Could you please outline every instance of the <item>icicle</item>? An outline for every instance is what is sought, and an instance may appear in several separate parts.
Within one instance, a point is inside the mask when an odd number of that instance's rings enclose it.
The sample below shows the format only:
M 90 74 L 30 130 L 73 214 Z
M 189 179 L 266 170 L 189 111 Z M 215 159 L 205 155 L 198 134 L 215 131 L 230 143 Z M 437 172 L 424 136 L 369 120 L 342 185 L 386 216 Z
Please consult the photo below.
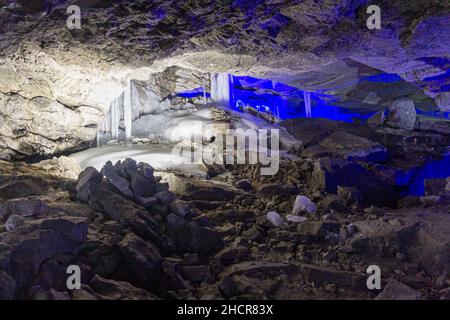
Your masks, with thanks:
M 230 102 L 232 99 L 232 80 L 233 80 L 231 75 L 227 73 L 213 73 L 211 76 L 211 100 L 230 106 Z
M 204 103 L 205 105 L 209 102 L 207 100 L 206 89 L 206 82 L 204 78 L 203 80 L 202 88 L 203 92 Z
M 101 124 L 100 123 L 97 127 L 96 143 L 96 146 L 98 147 L 102 146 L 100 144 L 100 128 Z
M 116 99 L 112 102 L 111 107 L 110 114 L 111 132 L 112 138 L 117 140 L 119 136 L 119 125 L 120 117 L 118 107 L 118 99 Z
M 132 128 L 132 112 L 131 85 L 131 81 L 129 81 L 127 87 L 125 91 L 124 102 L 124 117 L 125 135 L 127 141 L 131 138 Z
M 304 91 L 304 99 L 306 115 L 307 118 L 311 118 L 312 117 L 311 102 L 311 93 L 309 92 Z

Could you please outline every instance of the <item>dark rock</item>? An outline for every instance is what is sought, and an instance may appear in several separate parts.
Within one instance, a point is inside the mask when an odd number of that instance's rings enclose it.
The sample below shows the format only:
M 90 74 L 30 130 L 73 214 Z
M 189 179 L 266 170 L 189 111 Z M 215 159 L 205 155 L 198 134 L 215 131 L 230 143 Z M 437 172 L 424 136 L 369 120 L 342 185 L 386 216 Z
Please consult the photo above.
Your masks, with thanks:
M 385 160 L 387 157 L 387 149 L 383 145 L 371 141 L 365 138 L 361 137 L 343 131 L 339 131 L 331 134 L 315 145 L 308 148 L 303 151 L 302 156 L 315 159 L 323 157 L 331 157 L 340 158 L 348 160 L 356 160 L 373 161 L 377 162 Z
M 241 238 L 236 238 L 234 242 L 230 244 L 225 247 L 215 255 L 215 258 L 219 259 L 224 265 L 228 265 L 234 263 L 239 262 L 247 258 L 250 253 L 250 249 L 248 247 L 244 246 L 242 242 L 243 242 Z
M 170 214 L 167 218 L 167 226 L 168 230 L 178 247 L 188 252 L 193 252 L 201 254 L 205 254 L 220 249 L 223 244 L 220 234 L 208 228 L 202 227 L 194 222 L 190 222 L 174 214 Z
M 107 181 L 103 181 L 94 189 L 90 197 L 89 204 L 91 207 L 99 211 L 106 213 L 111 220 L 120 221 L 126 214 L 130 212 L 132 213 L 138 210 L 136 206 L 130 201 L 117 194 L 114 186 Z
M 85 285 L 82 285 L 82 288 L 77 290 L 73 290 L 70 292 L 71 296 L 71 300 L 79 300 L 83 301 L 98 300 L 96 295 L 91 288 Z
M 298 193 L 298 189 L 295 187 L 284 184 L 285 185 L 273 183 L 275 184 L 264 184 L 257 188 L 257 193 L 263 196 L 270 197 L 277 195 L 293 195 L 297 193 Z
M 9 181 L 0 185 L 0 197 L 4 199 L 9 199 L 25 197 L 39 195 L 43 194 L 45 186 L 38 185 L 36 182 L 29 180 L 20 180 L 18 181 Z
M 158 298 L 156 297 L 145 290 L 137 288 L 126 282 L 102 278 L 101 276 L 95 275 L 91 280 L 89 284 L 92 289 L 102 300 L 154 300 Z
M 133 171 L 135 172 L 130 173 L 130 178 L 131 188 L 134 196 L 137 197 L 141 197 L 145 198 L 154 196 L 156 190 L 155 187 L 156 182 L 153 176 L 149 177 L 144 176 L 143 172 L 137 171 Z
M 163 263 L 163 269 L 164 271 L 170 279 L 169 281 L 170 285 L 170 287 L 177 291 L 182 290 L 188 290 L 192 289 L 192 288 L 188 282 L 181 276 L 181 265 L 179 260 L 174 259 L 170 258 L 171 259 L 165 259 Z
M 332 232 L 339 233 L 339 229 L 340 227 L 339 223 L 334 222 L 314 221 L 306 221 L 298 224 L 297 227 L 297 231 L 300 235 L 315 238 L 323 237 Z
M 440 204 L 444 201 L 444 197 L 433 195 L 428 196 L 420 197 L 420 200 L 423 205 L 430 207 L 435 206 Z
M 241 180 L 236 183 L 237 188 L 241 189 L 245 191 L 250 191 L 254 188 L 253 187 L 250 181 L 246 180 Z
M 126 213 L 122 221 L 126 225 L 131 229 L 131 231 L 143 239 L 149 241 L 155 245 L 166 254 L 171 246 L 171 242 L 167 239 L 162 236 L 159 230 L 159 225 L 152 217 L 148 212 L 141 210 L 136 210 L 134 211 L 130 211 Z
M 380 206 L 385 206 L 396 207 L 399 194 L 394 186 L 380 178 L 374 173 L 365 168 L 361 165 L 357 163 L 344 160 L 328 159 L 321 159 L 315 162 L 311 185 L 315 190 L 323 190 L 327 192 L 337 194 L 337 186 L 348 186 L 357 188 L 364 196 L 364 203 L 374 204 Z
M 389 111 L 387 109 L 379 111 L 372 116 L 367 120 L 367 123 L 371 125 L 376 125 L 381 126 L 385 124 Z
M 384 289 L 375 299 L 378 300 L 421 300 L 422 298 L 421 294 L 417 291 L 398 281 L 393 279 L 394 280 L 390 280 Z
M 93 190 L 98 184 L 102 181 L 103 177 L 96 169 L 92 167 L 88 167 L 79 175 L 76 187 L 77 195 L 77 199 L 83 202 L 87 202 L 88 201 Z
M 49 208 L 45 202 L 38 198 L 33 199 L 33 198 L 21 198 L 17 199 L 13 199 L 0 203 L 0 220 L 6 220 L 10 215 L 14 214 L 18 214 L 25 217 L 29 217 L 33 216 L 42 215 L 48 213 Z
M 0 269 L 0 300 L 12 300 L 14 297 L 14 295 L 16 287 L 16 283 L 13 278 L 12 278 L 6 273 Z
M 86 219 L 74 217 L 63 217 L 59 218 L 52 218 L 43 220 L 40 225 L 40 228 L 52 230 L 60 232 L 63 235 L 69 240 L 76 244 L 81 243 L 86 239 L 87 233 L 87 223 Z
M 11 232 L 0 235 L 0 242 L 9 246 L 10 264 L 11 276 L 16 282 L 19 294 L 24 295 L 26 288 L 36 276 L 43 262 L 60 253 L 70 253 L 74 254 L 78 252 L 80 248 L 80 244 L 84 241 L 87 231 L 87 224 L 84 218 L 66 217 L 38 221 L 24 225 Z
M 302 264 L 300 267 L 300 272 L 308 281 L 313 282 L 318 284 L 325 283 L 332 283 L 340 287 L 350 288 L 356 290 L 367 290 L 366 284 L 367 276 L 368 275 L 354 272 L 342 271 L 327 267 L 318 266 L 307 264 Z
M 127 176 L 124 172 L 120 160 L 114 165 L 109 161 L 102 167 L 101 174 L 107 178 L 109 182 L 113 185 L 119 190 L 121 194 L 131 198 L 133 197 L 133 193 L 130 187 L 130 183 Z
M 446 190 L 447 183 L 446 179 L 426 179 L 424 180 L 425 190 L 425 195 L 429 196 L 430 195 L 439 195 L 445 192 Z
M 46 290 L 39 286 L 35 286 L 29 289 L 28 296 L 33 300 L 70 300 L 70 295 L 66 292 L 60 292 L 53 289 Z
M 187 202 L 180 200 L 175 200 L 170 203 L 169 207 L 172 212 L 181 217 L 184 218 L 191 212 L 191 208 L 188 202 Z
M 169 205 L 170 203 L 176 199 L 176 195 L 170 191 L 168 190 L 163 191 L 159 192 L 154 196 L 163 204 Z
M 224 184 L 209 180 L 195 180 L 189 179 L 176 175 L 169 177 L 170 190 L 175 193 L 183 196 L 183 198 L 187 198 L 190 200 L 221 201 L 226 201 L 234 199 L 238 195 L 240 194 L 240 191 L 234 188 L 228 186 Z
M 398 207 L 401 208 L 407 208 L 416 207 L 420 205 L 421 205 L 420 197 L 414 196 L 407 196 L 398 200 Z
M 206 282 L 210 282 L 212 279 L 212 277 L 208 266 L 204 265 L 199 265 L 197 266 L 185 266 L 181 268 L 181 274 L 183 278 L 187 280 L 195 283 Z
M 348 187 L 338 186 L 337 190 L 337 194 L 341 199 L 345 201 L 345 203 L 347 206 L 351 205 L 355 203 L 362 203 L 364 199 L 363 195 L 357 188 L 353 187 Z
M 53 289 L 61 292 L 67 290 L 67 286 L 66 282 L 68 275 L 66 272 L 69 265 L 79 263 L 72 263 L 74 258 L 73 254 L 66 254 L 62 253 L 56 255 L 52 257 L 46 261 L 41 265 L 38 273 L 35 278 L 33 282 L 33 286 L 39 286 L 45 290 Z M 84 281 L 85 279 L 85 274 L 82 269 L 81 276 L 81 280 Z
M 90 267 L 90 274 L 98 274 L 104 277 L 108 277 L 114 273 L 117 267 L 120 257 L 120 251 L 116 246 L 109 242 L 107 237 L 104 235 L 101 236 L 92 232 L 91 231 L 83 247 L 77 255 L 80 261 Z
M 326 211 L 324 212 L 336 211 L 341 212 L 345 212 L 348 210 L 345 204 L 338 196 L 334 195 L 328 195 L 318 204 Z
M 385 215 L 385 211 L 383 209 L 379 208 L 376 206 L 373 205 L 366 209 L 365 208 L 365 212 L 370 215 L 378 216 L 382 216 Z
M 242 236 L 250 241 L 255 242 L 260 242 L 264 240 L 266 236 L 264 230 L 260 227 L 255 224 L 250 228 L 244 232 L 243 231 Z
M 158 201 L 159 200 L 155 197 L 146 197 L 146 198 L 139 196 L 134 196 L 134 199 L 137 204 L 142 205 L 144 208 L 151 209 Z
M 164 286 L 164 281 L 166 278 L 162 268 L 162 258 L 157 248 L 150 243 L 146 242 L 134 234 L 127 234 L 123 240 L 118 245 L 124 259 L 124 262 L 128 267 L 131 273 L 130 276 L 130 282 L 138 286 L 142 286 L 151 292 L 158 294 Z
M 267 299 L 270 294 L 278 287 L 277 281 L 268 279 L 257 279 L 244 276 L 235 275 L 231 277 L 227 277 L 219 284 L 219 289 L 225 298 L 230 298 L 235 296 L 262 299 Z

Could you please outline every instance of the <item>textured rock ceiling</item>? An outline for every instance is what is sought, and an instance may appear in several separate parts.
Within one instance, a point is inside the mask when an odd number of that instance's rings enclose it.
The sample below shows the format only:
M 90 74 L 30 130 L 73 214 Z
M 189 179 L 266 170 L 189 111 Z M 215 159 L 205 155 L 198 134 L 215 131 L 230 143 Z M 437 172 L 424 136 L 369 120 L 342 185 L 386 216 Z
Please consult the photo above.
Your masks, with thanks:
M 366 26 L 366 1 L 358 0 L 250 1 L 204 1 L 200 0 L 176 1 L 34 0 L 0 0 L 0 102 L 2 106 L 2 121 L 18 122 L 10 112 L 20 112 L 25 127 L 34 121 L 34 135 L 40 134 L 40 111 L 24 111 L 16 105 L 30 106 L 36 103 L 35 99 L 43 99 L 45 108 L 50 108 L 53 115 L 74 117 L 77 123 L 77 130 L 88 130 L 87 135 L 92 135 L 96 123 L 111 101 L 121 93 L 127 79 L 146 79 L 148 74 L 175 65 L 204 72 L 227 71 L 237 74 L 269 78 L 302 88 L 314 90 L 327 90 L 344 95 L 352 91 L 356 78 L 375 72 L 396 73 L 429 96 L 443 109 L 450 108 L 450 98 L 446 88 L 450 85 L 446 72 L 450 67 L 450 2 L 441 0 L 416 0 L 376 1 L 382 10 L 382 30 L 369 30 Z M 71 4 L 80 5 L 82 14 L 82 30 L 69 30 L 66 26 L 66 9 Z M 21 150 L 15 127 L 3 134 L 0 143 L 12 150 Z M 79 140 L 69 141 L 56 130 L 55 135 L 46 136 L 49 145 L 42 147 L 55 150 L 53 145 L 59 145 L 62 138 L 67 144 L 58 151 L 77 144 Z M 33 128 L 22 128 L 31 132 Z M 11 146 L 13 140 L 17 145 Z

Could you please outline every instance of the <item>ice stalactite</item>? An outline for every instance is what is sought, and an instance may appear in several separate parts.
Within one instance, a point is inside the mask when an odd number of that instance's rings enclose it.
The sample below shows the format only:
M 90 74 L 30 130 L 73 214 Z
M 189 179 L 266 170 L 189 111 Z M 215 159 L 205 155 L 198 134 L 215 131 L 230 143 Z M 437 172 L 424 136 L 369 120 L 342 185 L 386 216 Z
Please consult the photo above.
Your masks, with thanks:
M 307 119 L 312 117 L 311 102 L 311 93 L 309 92 L 304 91 L 304 97 L 305 109 Z
M 211 99 L 216 102 L 229 106 L 232 99 L 233 78 L 231 74 L 225 73 L 213 73 L 211 76 Z
M 132 133 L 132 119 L 133 121 L 132 108 L 131 81 L 129 81 L 127 85 L 127 89 L 125 90 L 124 97 L 124 118 L 125 136 L 126 140 L 127 140 L 131 139 Z
M 112 102 L 110 112 L 110 119 L 111 133 L 112 139 L 118 139 L 119 137 L 119 125 L 121 116 L 120 113 L 120 99 L 116 99 Z
M 206 81 L 204 78 L 202 84 L 202 89 L 203 93 L 204 103 L 206 104 L 208 103 L 206 91 Z

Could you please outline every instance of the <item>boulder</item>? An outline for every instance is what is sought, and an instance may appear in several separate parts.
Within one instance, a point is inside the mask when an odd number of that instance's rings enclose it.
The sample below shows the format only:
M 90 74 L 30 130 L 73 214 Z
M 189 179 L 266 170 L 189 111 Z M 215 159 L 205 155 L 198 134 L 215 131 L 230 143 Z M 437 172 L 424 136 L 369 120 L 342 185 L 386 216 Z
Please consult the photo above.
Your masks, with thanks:
M 108 181 L 105 180 L 96 186 L 92 191 L 89 198 L 89 205 L 93 208 L 99 211 L 106 213 L 111 220 L 120 221 L 125 213 L 131 211 L 135 211 L 137 210 L 133 203 L 129 200 L 125 199 L 117 193 L 117 189 Z
M 76 188 L 77 194 L 77 198 L 79 201 L 86 202 L 88 201 L 93 190 L 103 179 L 102 175 L 93 167 L 89 167 L 82 171 L 78 178 Z
M 421 293 L 413 289 L 401 282 L 393 279 L 388 282 L 383 291 L 374 299 L 377 300 L 421 300 L 422 298 Z
M 7 219 L 10 215 L 15 214 L 20 215 L 24 217 L 28 217 L 46 214 L 49 210 L 49 208 L 45 202 L 38 198 L 19 198 L 17 199 L 13 199 L 0 203 L 0 220 Z
M 132 192 L 128 178 L 122 169 L 121 163 L 119 160 L 114 166 L 109 160 L 101 170 L 102 175 L 106 177 L 107 180 L 119 190 L 121 194 L 131 198 L 133 197 L 133 192 Z
M 201 254 L 205 254 L 210 252 L 219 250 L 223 244 L 222 239 L 219 233 L 208 228 L 199 226 L 197 223 L 187 220 L 174 214 L 169 214 L 167 218 L 167 226 L 169 234 L 170 234 L 179 248 L 188 252 L 192 252 Z
M 0 235 L 0 242 L 8 246 L 7 250 L 10 257 L 9 268 L 10 266 L 11 276 L 15 281 L 17 285 L 18 295 L 24 295 L 27 291 L 27 287 L 35 278 L 40 269 L 43 262 L 60 253 L 77 253 L 87 234 L 87 223 L 85 219 L 72 217 L 48 219 L 35 221 L 23 225 L 10 232 Z
M 25 197 L 39 195 L 43 194 L 47 184 L 46 183 L 40 184 L 38 182 L 31 179 L 22 180 L 14 181 L 12 178 L 11 181 L 8 181 L 0 185 L 0 197 L 4 199 L 9 199 Z
M 162 266 L 162 258 L 156 246 L 148 242 L 146 242 L 134 234 L 128 233 L 123 240 L 117 243 L 124 260 L 124 262 L 130 271 L 130 282 L 138 286 L 142 286 L 146 289 L 153 293 L 158 293 L 162 290 L 165 278 Z
M 374 204 L 381 207 L 395 207 L 397 204 L 397 200 L 400 196 L 399 192 L 396 187 L 380 177 L 374 172 L 370 170 L 358 163 L 350 161 L 337 159 L 324 158 L 315 161 L 312 177 L 310 184 L 312 188 L 336 194 L 338 186 L 343 186 L 354 187 L 362 193 L 364 197 L 363 204 Z
M 233 199 L 242 192 L 223 183 L 217 181 L 188 179 L 177 175 L 171 175 L 167 177 L 170 188 L 171 191 L 182 196 L 193 200 L 216 201 L 228 201 Z
M 144 173 L 139 170 L 135 170 L 129 174 L 131 187 L 134 197 L 151 197 L 155 195 L 156 189 L 156 181 L 153 176 L 148 177 L 144 175 Z M 153 172 L 152 170 L 149 172 Z
M 122 281 L 117 281 L 103 278 L 99 275 L 95 275 L 91 280 L 89 284 L 92 289 L 99 298 L 103 300 L 154 300 L 158 298 L 147 291 L 133 286 L 130 283 Z
M 170 210 L 177 215 L 183 218 L 185 218 L 191 211 L 191 207 L 188 202 L 182 201 L 184 200 L 177 200 L 179 199 L 172 201 L 169 206 Z
M 315 159 L 323 157 L 329 157 L 340 158 L 348 160 L 356 160 L 373 161 L 377 162 L 385 160 L 387 157 L 387 149 L 383 145 L 355 135 L 342 131 L 338 131 L 329 135 L 317 144 L 306 149 L 302 152 L 302 156 Z
M 163 204 L 169 205 L 170 203 L 176 199 L 176 195 L 170 191 L 169 190 L 165 190 L 165 191 L 158 192 L 155 196 L 158 200 L 159 201 Z

